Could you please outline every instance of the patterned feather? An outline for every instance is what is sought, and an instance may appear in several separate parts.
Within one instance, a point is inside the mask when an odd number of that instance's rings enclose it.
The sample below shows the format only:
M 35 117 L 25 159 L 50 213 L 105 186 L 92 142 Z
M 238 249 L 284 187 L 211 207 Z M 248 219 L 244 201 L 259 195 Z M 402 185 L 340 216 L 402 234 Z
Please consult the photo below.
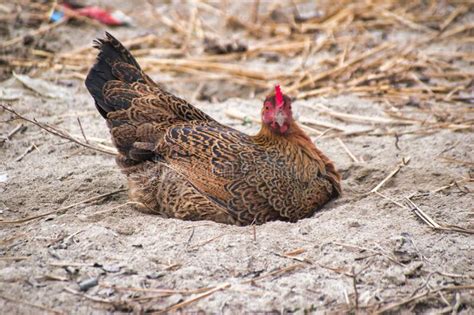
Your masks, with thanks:
M 90 71 L 85 82 L 99 112 L 107 121 L 113 141 L 119 152 L 117 163 L 128 178 L 130 189 L 130 198 L 140 204 L 142 210 L 187 220 L 211 220 L 223 223 L 245 225 L 254 223 L 259 224 L 272 220 L 285 220 L 293 222 L 311 215 L 327 202 L 341 193 L 340 177 L 331 161 L 319 151 L 292 119 L 284 135 L 277 134 L 264 124 L 260 132 L 254 136 L 247 135 L 220 123 L 182 99 L 171 94 L 155 83 L 145 74 L 131 54 L 111 35 L 107 34 L 105 39 L 98 40 L 96 46 L 99 50 L 97 61 Z M 286 99 L 278 86 L 272 98 L 280 108 Z

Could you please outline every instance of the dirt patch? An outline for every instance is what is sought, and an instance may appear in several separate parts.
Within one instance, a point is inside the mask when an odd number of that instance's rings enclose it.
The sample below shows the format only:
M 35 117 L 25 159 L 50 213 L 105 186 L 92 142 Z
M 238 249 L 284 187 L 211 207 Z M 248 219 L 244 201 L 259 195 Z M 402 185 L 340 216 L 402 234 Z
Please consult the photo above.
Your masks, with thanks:
M 126 188 L 126 182 L 116 166 L 112 156 L 84 148 L 23 122 L 5 110 L 0 112 L 0 134 L 4 137 L 21 124 L 26 126 L 0 143 L 0 245 L 0 308 L 9 314 L 31 314 L 43 312 L 87 313 L 159 311 L 181 307 L 187 312 L 237 313 L 243 310 L 250 312 L 360 312 L 393 311 L 474 313 L 474 239 L 472 234 L 432 229 L 416 215 L 406 197 L 437 223 L 445 227 L 456 226 L 473 231 L 472 162 L 474 139 L 472 128 L 472 107 L 464 101 L 457 103 L 411 99 L 401 107 L 392 100 L 383 102 L 351 93 L 337 93 L 338 95 L 295 100 L 294 107 L 301 122 L 309 118 L 324 124 L 329 131 L 312 135 L 318 147 L 333 160 L 343 176 L 344 195 L 310 218 L 295 223 L 275 222 L 253 227 L 237 227 L 208 222 L 187 222 L 140 213 L 127 203 L 127 193 L 123 191 L 87 202 L 82 201 Z M 81 80 L 47 69 L 30 75 L 47 80 L 55 73 L 54 83 L 69 91 L 65 98 L 46 98 L 11 80 L 3 89 L 22 91 L 19 98 L 7 103 L 18 112 L 67 131 L 82 140 L 79 118 L 86 137 L 92 142 L 110 145 L 108 132 Z M 195 103 L 215 119 L 248 133 L 255 133 L 260 126 L 251 120 L 259 116 L 262 94 L 247 86 L 232 89 L 233 83 L 220 84 L 217 80 L 202 87 L 197 97 L 195 82 L 183 83 L 168 73 L 151 72 L 152 76 Z M 82 47 L 103 32 L 89 25 L 81 27 L 68 24 L 57 29 L 57 40 L 65 44 L 58 53 Z M 135 28 L 118 29 L 113 33 L 119 38 L 138 36 L 153 23 L 145 21 Z M 409 161 L 375 193 L 370 192 L 404 160 Z M 11 221 L 49 212 L 53 213 L 24 223 L 6 224 Z M 108 0 L 134 17 L 140 16 L 138 10 Z M 252 60 L 257 69 L 268 66 L 268 59 Z M 393 112 L 412 118 L 411 122 L 400 123 Z M 443 118 L 458 127 L 441 126 Z M 464 71 L 472 70 L 472 63 L 466 62 Z M 222 102 L 197 101 L 223 98 Z M 97 278 L 97 285 L 85 288 Z M 338 52 L 324 51 L 331 57 Z M 472 14 L 464 18 L 472 22 Z

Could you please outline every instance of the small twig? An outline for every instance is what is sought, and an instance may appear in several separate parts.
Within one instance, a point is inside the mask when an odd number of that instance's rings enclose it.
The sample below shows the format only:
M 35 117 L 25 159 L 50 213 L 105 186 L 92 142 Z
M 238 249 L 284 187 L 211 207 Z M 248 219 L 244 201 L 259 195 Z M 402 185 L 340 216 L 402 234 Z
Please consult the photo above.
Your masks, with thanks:
M 187 242 L 186 243 L 186 248 L 188 247 L 194 235 L 195 231 L 195 227 L 192 227 L 192 230 L 189 237 L 188 238 Z
M 73 289 L 66 287 L 65 286 L 64 291 L 65 291 L 75 295 L 83 297 L 93 301 L 96 302 L 110 304 L 118 304 L 114 301 L 98 298 L 98 297 L 91 296 L 87 294 L 79 292 Z
M 244 284 L 251 283 L 255 281 L 260 280 L 265 278 L 279 275 L 305 266 L 304 264 L 298 263 L 286 267 L 280 268 L 278 269 L 261 276 L 247 280 L 241 283 Z
M 15 159 L 15 162 L 19 162 L 20 161 L 28 154 L 33 151 L 36 147 L 34 144 L 30 145 L 24 152 L 25 153 L 23 153 Z
M 317 263 L 319 267 L 329 270 L 330 270 L 339 274 L 344 275 L 348 277 L 351 277 L 351 273 L 350 273 L 346 271 L 341 268 L 337 267 L 333 267 L 321 264 L 322 263 Z
M 463 233 L 468 234 L 474 234 L 474 230 L 461 227 L 453 225 L 441 225 L 437 223 L 430 217 L 418 207 L 409 199 L 411 197 L 404 197 L 410 201 L 410 207 L 407 206 L 393 199 L 378 192 L 374 192 L 379 196 L 395 204 L 400 207 L 411 211 L 430 227 L 436 230 L 440 230 L 447 231 Z
M 18 113 L 10 107 L 0 104 L 0 107 L 16 116 L 21 119 L 31 123 L 46 131 L 51 134 L 73 142 L 84 147 L 104 153 L 112 155 L 116 155 L 117 151 L 113 148 L 108 148 L 104 146 L 99 147 L 84 142 L 74 137 L 65 131 L 59 129 L 50 125 L 33 120 L 26 117 Z
M 125 203 L 120 205 L 107 209 L 95 212 L 91 214 L 87 215 L 87 217 L 92 217 L 117 210 L 124 207 L 128 205 L 133 205 L 133 204 L 137 205 L 141 207 L 145 207 L 147 206 L 142 203 L 132 201 L 128 201 Z M 150 208 L 149 210 L 151 210 Z
M 468 166 L 474 166 L 474 162 L 461 160 L 449 157 L 441 156 L 440 156 L 437 158 L 447 161 L 445 162 L 454 163 L 462 164 Z
M 25 260 L 29 258 L 28 256 L 0 256 L 0 261 L 18 261 Z
M 405 197 L 406 201 L 408 204 L 410 209 L 424 222 L 429 226 L 432 228 L 437 229 L 441 229 L 442 227 L 429 216 L 416 205 L 409 197 Z
M 467 6 L 463 5 L 457 7 L 446 19 L 440 26 L 440 30 L 445 30 L 459 15 L 464 13 L 468 11 L 469 8 Z
M 312 265 L 314 263 L 310 260 L 306 258 L 302 258 L 295 256 L 284 254 L 286 253 L 281 254 L 276 252 L 271 252 L 275 255 L 284 258 L 290 259 Z
M 254 0 L 253 6 L 252 9 L 252 21 L 255 25 L 258 21 L 259 17 L 259 10 L 260 0 Z
M 449 188 L 469 182 L 474 181 L 474 179 L 470 178 L 469 179 L 465 179 L 457 181 L 454 181 L 447 185 L 442 186 L 431 191 L 431 193 L 436 193 Z
M 100 284 L 101 287 L 109 288 L 113 288 L 114 290 L 123 291 L 140 292 L 160 294 L 162 296 L 167 296 L 175 294 L 186 294 L 186 295 L 202 293 L 208 292 L 210 290 L 214 288 L 210 287 L 206 287 L 197 289 L 186 290 L 168 289 L 149 288 L 127 287 L 122 287 L 114 285 L 108 284 Z
M 348 306 L 349 308 L 351 304 L 350 301 L 348 293 L 345 287 L 343 289 L 343 293 L 345 301 Z
M 207 240 L 193 246 L 191 249 L 196 249 L 201 247 L 221 237 L 225 235 L 225 233 L 221 233 L 223 234 L 220 234 Z
M 351 275 L 354 292 L 354 297 L 355 307 L 357 311 L 359 308 L 359 295 L 357 289 L 357 283 L 356 277 L 357 279 L 357 274 L 355 273 L 355 269 L 353 265 L 351 272 L 352 272 L 352 275 Z
M 342 140 L 341 138 L 337 137 L 336 139 L 339 143 L 341 146 L 346 152 L 354 162 L 358 163 L 360 162 L 355 156 L 349 149 Z
M 41 278 L 46 280 L 61 281 L 68 281 L 71 280 L 67 277 L 62 277 L 57 275 L 51 274 L 47 274 L 38 278 Z
M 64 243 L 66 244 L 75 236 L 84 231 L 85 230 L 80 230 L 70 235 L 63 240 Z
M 301 254 L 307 251 L 303 248 L 299 248 L 288 252 L 285 252 L 284 255 L 293 256 Z
M 29 221 L 47 216 L 51 214 L 65 211 L 70 209 L 76 206 L 84 204 L 102 199 L 116 194 L 122 192 L 126 191 L 128 189 L 121 189 L 111 192 L 92 197 L 65 207 L 62 207 L 58 209 L 50 211 L 40 214 L 27 217 L 22 219 L 7 221 L 0 221 L 0 225 L 5 224 L 15 224 L 24 223 Z
M 65 313 L 40 305 L 28 302 L 24 299 L 16 299 L 2 295 L 0 295 L 0 298 L 14 303 L 18 305 L 19 304 L 23 304 L 31 307 L 36 308 L 49 313 L 56 314 L 63 314 Z
M 434 274 L 436 274 L 436 272 L 430 272 L 432 273 L 428 274 L 427 278 L 422 285 L 417 288 L 413 291 L 411 295 L 412 297 L 416 295 L 419 291 L 427 287 L 429 283 L 429 282 Z
M 402 160 L 389 175 L 388 175 L 376 186 L 370 191 L 370 193 L 374 193 L 378 191 L 384 184 L 394 176 L 405 166 L 410 162 L 410 157 L 403 157 Z
M 395 257 L 391 256 L 380 250 L 376 250 L 369 248 L 352 244 L 337 242 L 332 242 L 328 244 L 332 244 L 340 246 L 352 248 L 356 249 L 363 250 L 373 253 L 386 257 L 389 260 L 401 266 L 405 266 L 404 264 L 398 261 Z
M 201 299 L 205 298 L 218 291 L 231 287 L 231 284 L 227 283 L 225 283 L 195 297 L 185 301 L 176 304 L 160 311 L 151 313 L 152 314 L 165 314 L 179 309 L 187 306 Z
M 429 33 L 433 33 L 434 31 L 428 27 L 425 26 L 414 22 L 403 16 L 398 15 L 393 12 L 388 11 L 383 9 L 382 14 L 388 17 L 390 17 L 394 19 L 408 27 L 413 29 L 414 30 L 423 31 Z
M 20 131 L 24 130 L 25 128 L 24 124 L 18 124 L 15 128 L 8 133 L 6 137 L 7 140 L 11 140 L 11 139 L 14 135 Z
M 33 37 L 46 33 L 58 26 L 59 26 L 67 22 L 67 18 L 63 18 L 53 23 L 44 25 L 26 35 L 21 35 L 6 41 L 5 41 L 1 44 L 0 45 L 0 49 L 4 49 L 5 48 L 22 42 L 26 36 Z
M 391 304 L 376 311 L 374 314 L 381 314 L 397 309 L 402 306 L 410 303 L 414 301 L 422 299 L 428 297 L 429 295 L 436 294 L 439 292 L 444 291 L 470 290 L 474 290 L 474 285 L 460 285 L 458 286 L 451 286 L 441 287 L 434 290 L 425 292 L 412 297 L 407 298 L 395 303 Z
M 94 265 L 94 263 L 86 263 L 68 262 L 51 262 L 53 263 L 48 263 L 48 265 L 56 267 L 69 267 L 67 266 L 74 267 L 93 267 Z
M 82 135 L 86 143 L 89 144 L 89 142 L 87 138 L 83 129 L 83 127 L 81 121 L 79 117 L 77 117 L 77 121 L 79 125 L 81 132 Z

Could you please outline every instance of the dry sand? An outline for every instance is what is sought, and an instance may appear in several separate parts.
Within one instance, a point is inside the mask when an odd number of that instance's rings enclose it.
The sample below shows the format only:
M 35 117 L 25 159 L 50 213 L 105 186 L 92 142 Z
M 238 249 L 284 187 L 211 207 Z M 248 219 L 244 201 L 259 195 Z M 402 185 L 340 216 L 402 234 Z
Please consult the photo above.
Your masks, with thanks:
M 432 288 L 471 283 L 474 273 L 473 236 L 458 233 L 433 231 L 409 210 L 401 208 L 375 194 L 363 195 L 384 179 L 403 157 L 411 157 L 410 163 L 380 189 L 380 193 L 403 202 L 401 197 L 418 192 L 415 203 L 439 223 L 472 227 L 472 195 L 455 186 L 437 193 L 425 194 L 464 176 L 470 168 L 456 163 L 446 163 L 436 158 L 440 152 L 455 145 L 449 152 L 461 160 L 471 157 L 474 144 L 472 134 L 441 132 L 426 136 L 402 136 L 396 149 L 394 137 L 361 137 L 343 140 L 353 154 L 364 162 L 353 162 L 335 139 L 317 139 L 318 146 L 332 158 L 343 175 L 345 194 L 312 217 L 294 224 L 275 222 L 255 227 L 236 227 L 207 222 L 186 222 L 138 213 L 127 202 L 127 194 L 123 192 L 93 204 L 85 204 L 23 224 L 1 225 L 2 252 L 5 257 L 23 257 L 18 260 L 0 260 L 1 295 L 50 307 L 57 310 L 85 313 L 113 308 L 107 303 L 100 303 L 66 292 L 65 288 L 78 289 L 77 282 L 92 277 L 99 277 L 99 285 L 89 290 L 88 295 L 111 301 L 131 300 L 154 293 L 114 289 L 108 286 L 186 290 L 218 286 L 229 282 L 231 286 L 189 306 L 186 310 L 218 312 L 244 310 L 253 311 L 271 311 L 320 310 L 337 308 L 354 300 L 353 279 L 343 274 L 355 269 L 360 306 L 399 300 L 427 282 Z M 0 184 L 2 216 L 5 220 L 39 214 L 126 187 L 126 181 L 115 166 L 113 157 L 78 147 L 29 125 L 25 132 L 16 135 L 2 146 L 1 173 L 8 178 Z M 88 137 L 108 138 L 106 125 L 95 112 L 92 102 L 81 85 L 70 89 L 78 97 L 67 101 L 41 99 L 27 91 L 14 109 L 79 134 L 76 113 L 80 108 L 83 127 Z M 233 99 L 221 104 L 201 104 L 201 108 L 214 117 L 247 132 L 254 132 L 258 126 L 245 127 L 221 115 L 228 108 L 237 109 L 254 116 L 258 115 L 260 102 Z M 350 96 L 295 102 L 295 109 L 301 110 L 304 104 L 324 103 L 334 109 L 382 116 L 369 101 Z M 151 307 L 158 310 L 194 296 L 177 293 L 170 296 L 152 300 Z M 0 300 L 5 313 L 35 313 L 35 309 L 22 304 Z M 474 298 L 467 292 L 456 297 L 466 314 L 473 312 Z M 416 306 L 423 311 L 446 308 L 441 298 Z M 20 161 L 14 162 L 32 143 L 38 147 Z M 15 127 L 16 123 L 2 124 L 2 134 Z M 277 274 L 271 272 L 294 265 L 294 270 Z M 302 249 L 302 254 L 285 257 L 284 253 Z M 262 280 L 248 281 L 266 275 Z M 3 121 L 11 116 L 3 113 Z

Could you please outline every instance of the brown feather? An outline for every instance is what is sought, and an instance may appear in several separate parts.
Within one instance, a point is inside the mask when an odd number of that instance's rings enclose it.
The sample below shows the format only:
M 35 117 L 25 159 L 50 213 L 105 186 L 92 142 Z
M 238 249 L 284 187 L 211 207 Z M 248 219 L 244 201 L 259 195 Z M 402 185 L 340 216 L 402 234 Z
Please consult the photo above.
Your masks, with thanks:
M 316 146 L 292 119 L 286 134 L 276 134 L 264 124 L 257 135 L 249 136 L 219 123 L 184 100 L 169 93 L 152 81 L 142 70 L 131 54 L 109 33 L 106 38 L 97 42 L 97 47 L 100 51 L 96 64 L 89 72 L 86 83 L 99 111 L 107 120 L 114 143 L 119 151 L 117 163 L 129 180 L 130 198 L 140 205 L 141 210 L 187 220 L 211 220 L 223 223 L 244 225 L 254 223 L 260 224 L 272 220 L 285 220 L 293 222 L 311 215 L 327 202 L 341 193 L 340 177 L 331 161 Z

